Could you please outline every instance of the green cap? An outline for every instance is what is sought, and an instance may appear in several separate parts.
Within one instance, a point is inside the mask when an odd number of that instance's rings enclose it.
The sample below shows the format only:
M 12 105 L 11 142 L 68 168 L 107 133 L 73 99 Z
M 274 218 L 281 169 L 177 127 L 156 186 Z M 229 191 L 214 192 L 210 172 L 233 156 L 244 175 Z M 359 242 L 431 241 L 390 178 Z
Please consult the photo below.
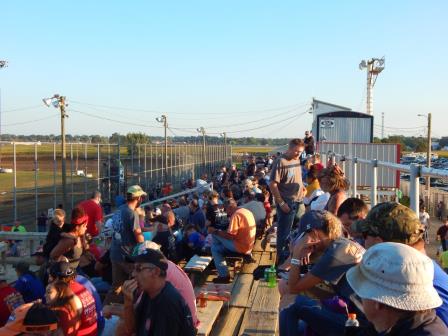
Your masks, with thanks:
M 142 196 L 146 196 L 147 194 L 148 193 L 144 192 L 142 188 L 138 185 L 133 185 L 128 188 L 127 191 L 128 194 L 132 194 L 132 196 L 137 197 Z
M 373 236 L 377 236 L 381 238 L 386 242 L 395 242 L 410 245 L 415 243 L 423 237 L 424 229 L 415 212 L 409 208 L 401 204 L 393 202 L 384 202 L 386 203 L 381 203 L 372 208 L 365 219 L 355 221 L 352 225 L 352 230 L 359 233 L 366 233 Z

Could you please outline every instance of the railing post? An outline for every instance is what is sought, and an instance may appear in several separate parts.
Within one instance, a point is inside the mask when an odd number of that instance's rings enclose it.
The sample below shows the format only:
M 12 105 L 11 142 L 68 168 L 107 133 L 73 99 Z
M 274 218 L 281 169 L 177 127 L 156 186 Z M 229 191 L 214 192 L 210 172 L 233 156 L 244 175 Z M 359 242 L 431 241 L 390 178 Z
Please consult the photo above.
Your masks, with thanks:
M 13 206 L 14 222 L 17 221 L 17 167 L 16 148 L 16 144 L 17 143 L 13 142 Z
M 346 160 L 345 156 L 342 156 L 340 160 L 341 164 L 342 162 L 342 166 L 341 168 L 345 175 L 346 173 Z
M 377 173 L 378 161 L 379 160 L 375 159 L 373 160 L 372 161 L 372 169 L 371 174 L 372 172 L 371 181 L 371 197 L 370 195 L 371 201 L 371 207 L 374 207 L 377 203 L 377 186 L 378 188 Z
M 410 206 L 412 210 L 416 213 L 417 217 L 419 216 L 419 191 L 420 183 L 419 179 L 421 174 L 421 168 L 419 165 L 415 164 L 411 164 L 410 167 Z
M 355 158 L 353 158 L 353 170 L 352 174 L 353 178 L 352 193 L 352 197 L 356 198 L 357 194 L 357 168 L 358 160 L 355 156 Z

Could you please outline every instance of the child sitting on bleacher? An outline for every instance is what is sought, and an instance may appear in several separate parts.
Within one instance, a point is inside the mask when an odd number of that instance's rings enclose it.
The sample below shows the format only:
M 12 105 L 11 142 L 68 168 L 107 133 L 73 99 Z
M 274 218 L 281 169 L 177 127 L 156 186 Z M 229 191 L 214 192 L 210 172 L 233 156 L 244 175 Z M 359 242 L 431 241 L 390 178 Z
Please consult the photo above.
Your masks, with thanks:
M 188 247 L 186 252 L 185 250 L 185 257 L 188 259 L 195 254 L 202 255 L 205 242 L 205 238 L 202 234 L 198 232 L 194 225 L 188 225 L 185 229 L 185 240 Z

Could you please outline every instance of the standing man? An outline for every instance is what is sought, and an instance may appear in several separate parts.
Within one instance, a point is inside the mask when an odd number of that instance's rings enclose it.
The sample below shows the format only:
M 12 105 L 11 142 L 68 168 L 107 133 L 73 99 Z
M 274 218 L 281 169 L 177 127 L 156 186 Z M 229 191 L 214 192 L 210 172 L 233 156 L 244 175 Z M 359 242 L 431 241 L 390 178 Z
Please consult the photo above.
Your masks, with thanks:
M 308 155 L 314 155 L 315 149 L 315 145 L 314 138 L 311 132 L 310 131 L 306 131 L 305 134 L 304 142 L 305 146 L 305 154 Z
M 101 205 L 100 206 L 101 200 L 101 193 L 98 191 L 94 191 L 92 194 L 90 199 L 83 201 L 78 205 L 82 208 L 88 217 L 87 232 L 93 237 L 97 236 L 101 230 L 103 219 L 103 211 Z
M 132 252 L 137 245 L 144 242 L 144 239 L 139 222 L 139 216 L 136 210 L 142 202 L 142 197 L 147 195 L 139 185 L 134 185 L 128 188 L 126 196 L 127 203 L 121 206 L 114 214 L 112 218 L 113 236 L 110 252 L 110 257 L 112 265 L 112 287 L 105 299 L 105 305 L 114 302 L 122 303 L 122 297 L 120 294 L 120 288 L 125 280 L 129 279 L 132 269 L 132 265 L 125 261 L 125 257 Z
M 306 190 L 303 186 L 301 168 L 299 158 L 305 147 L 303 140 L 299 139 L 294 139 L 289 142 L 288 150 L 273 163 L 270 179 L 270 189 L 274 197 L 277 208 L 278 225 L 277 234 L 277 265 L 282 264 L 287 257 L 288 252 L 286 248 L 286 240 L 291 230 L 292 226 L 298 207 L 301 203 Z

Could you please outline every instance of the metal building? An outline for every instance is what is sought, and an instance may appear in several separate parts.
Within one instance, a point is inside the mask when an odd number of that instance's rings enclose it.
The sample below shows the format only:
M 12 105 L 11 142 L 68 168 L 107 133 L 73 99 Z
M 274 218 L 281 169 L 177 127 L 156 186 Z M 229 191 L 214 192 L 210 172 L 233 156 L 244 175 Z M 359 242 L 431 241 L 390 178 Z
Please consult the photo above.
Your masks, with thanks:
M 336 112 L 331 112 L 318 115 L 316 120 L 317 130 L 314 137 L 320 142 L 354 143 L 373 143 L 373 116 L 358 112 L 348 111 L 338 111 Z

